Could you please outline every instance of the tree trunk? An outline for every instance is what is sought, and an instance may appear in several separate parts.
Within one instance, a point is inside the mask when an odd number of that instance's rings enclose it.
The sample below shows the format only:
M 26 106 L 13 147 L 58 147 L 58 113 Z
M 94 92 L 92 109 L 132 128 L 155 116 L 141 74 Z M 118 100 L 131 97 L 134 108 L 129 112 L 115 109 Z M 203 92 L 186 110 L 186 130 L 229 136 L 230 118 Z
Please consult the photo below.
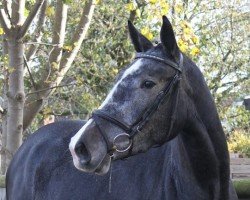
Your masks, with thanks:
M 27 31 L 32 22 L 39 10 L 42 5 L 44 0 L 37 0 L 37 1 L 26 20 L 24 22 L 25 0 L 20 0 L 16 1 L 9 1 L 4 3 L 4 8 L 0 10 L 0 22 L 5 33 L 7 39 L 7 43 L 9 63 L 7 74 L 7 90 L 6 92 L 7 108 L 5 111 L 6 115 L 3 122 L 3 134 L 4 144 L 7 148 L 3 148 L 5 155 L 3 156 L 4 162 L 1 169 L 4 172 L 6 168 L 9 164 L 14 154 L 18 148 L 21 144 L 22 140 L 23 124 L 23 114 L 25 97 L 24 88 L 24 45 L 22 39 Z
M 2 156 L 3 165 L 1 169 L 4 173 L 15 152 L 21 144 L 23 130 L 27 128 L 41 108 L 44 100 L 52 93 L 54 89 L 39 91 L 45 88 L 59 85 L 63 77 L 70 67 L 86 35 L 93 13 L 95 5 L 94 0 L 86 1 L 80 22 L 73 36 L 72 43 L 72 50 L 62 55 L 62 48 L 64 41 L 66 27 L 67 11 L 67 5 L 63 4 L 63 1 L 57 0 L 56 20 L 53 33 L 53 43 L 55 43 L 55 47 L 50 56 L 49 63 L 49 67 L 53 70 L 44 76 L 43 75 L 36 85 L 33 79 L 31 73 L 30 74 L 34 90 L 34 95 L 29 96 L 25 102 L 24 83 L 24 65 L 26 62 L 24 52 L 24 45 L 22 40 L 41 7 L 42 9 L 40 17 L 38 21 L 39 25 L 38 31 L 41 31 L 45 20 L 46 0 L 37 0 L 31 11 L 26 19 L 24 20 L 25 0 L 20 0 L 16 1 L 11 1 L 7 4 L 5 3 L 3 9 L 0 9 L 0 20 L 1 26 L 4 30 L 7 40 L 9 63 L 6 79 L 8 80 L 6 86 L 6 103 L 5 114 L 3 122 L 3 148 L 5 155 Z M 28 54 L 28 59 L 34 55 L 36 51 L 36 47 L 32 47 Z M 49 83 L 45 81 L 49 79 Z
M 12 157 L 18 148 L 21 144 L 22 140 L 23 122 L 23 117 L 24 95 L 23 66 L 24 62 L 23 57 L 24 47 L 22 42 L 14 38 L 12 40 L 8 40 L 9 58 L 9 82 L 8 80 L 9 89 L 7 93 L 8 102 L 7 125 L 7 141 L 6 145 L 7 157 L 7 165 L 8 165 Z
M 2 140 L 1 157 L 1 173 L 4 174 L 5 174 L 6 170 L 6 157 L 7 151 L 6 151 L 7 133 L 7 111 L 8 103 L 6 94 L 8 90 L 8 80 L 7 78 L 4 82 L 3 95 L 3 103 L 2 108 L 3 106 L 2 121 Z M 7 56 L 8 52 L 8 45 L 7 40 L 5 34 L 3 37 L 3 55 L 6 56 Z M 7 77 L 8 77 L 8 74 L 6 70 L 4 72 L 4 76 Z

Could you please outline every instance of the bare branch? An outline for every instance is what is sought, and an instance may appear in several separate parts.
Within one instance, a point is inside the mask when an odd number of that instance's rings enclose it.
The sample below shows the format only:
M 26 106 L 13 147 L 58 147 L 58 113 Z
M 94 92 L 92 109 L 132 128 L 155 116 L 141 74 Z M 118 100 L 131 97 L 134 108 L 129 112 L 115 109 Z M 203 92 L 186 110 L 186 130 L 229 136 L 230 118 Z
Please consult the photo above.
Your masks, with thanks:
M 75 57 L 78 52 L 83 41 L 86 36 L 86 34 L 90 24 L 90 22 L 93 16 L 95 5 L 94 0 L 90 0 L 86 2 L 80 21 L 76 31 L 75 32 L 72 39 L 71 43 L 73 47 L 74 48 L 70 51 L 67 51 L 62 58 L 61 62 L 60 63 L 60 70 L 59 75 L 57 79 L 57 83 L 60 83 L 63 77 L 70 67 Z
M 23 44 L 32 45 L 41 45 L 52 46 L 56 47 L 54 46 L 59 46 L 59 44 L 46 43 L 42 42 L 27 42 Z
M 196 15 L 194 11 L 197 11 L 195 10 L 199 7 L 197 6 L 200 6 L 201 1 L 197 1 L 197 2 L 193 8 L 190 16 L 188 17 L 188 21 L 191 21 L 195 16 Z
M 231 49 L 229 49 L 225 56 L 222 58 L 222 61 L 225 62 L 230 54 L 231 53 Z
M 37 44 L 32 44 L 29 48 L 26 55 L 27 61 L 30 61 L 37 51 L 38 48 L 40 43 L 43 35 L 43 28 L 45 21 L 45 13 L 47 6 L 47 0 L 44 0 L 43 4 L 41 8 L 40 14 L 38 20 L 36 30 L 34 32 L 34 40 L 36 43 Z
M 23 130 L 25 131 L 31 123 L 34 118 L 36 115 L 41 109 L 44 102 L 44 99 L 42 98 L 40 99 L 39 99 L 35 101 L 33 100 L 34 101 L 29 100 L 31 101 L 25 103 L 24 111 L 23 126 Z
M 23 55 L 24 63 L 26 66 L 30 77 L 33 88 L 36 89 L 36 84 L 30 70 L 27 60 L 25 54 Z
M 45 82 L 46 78 L 42 80 L 44 81 L 37 85 L 39 89 L 42 90 L 42 88 L 46 88 L 50 87 L 50 89 L 45 91 L 39 91 L 38 94 L 31 95 L 30 94 L 26 100 L 25 108 L 24 113 L 24 119 L 23 126 L 24 130 L 27 128 L 32 121 L 35 115 L 39 112 L 42 107 L 45 98 L 46 98 L 51 94 L 52 94 L 55 89 L 61 82 L 63 78 L 63 77 L 70 67 L 76 55 L 79 50 L 82 43 L 85 37 L 90 24 L 95 6 L 94 0 L 91 0 L 86 2 L 82 15 L 81 19 L 77 28 L 73 36 L 71 43 L 73 47 L 72 51 L 69 51 L 65 53 L 61 59 L 60 65 L 59 72 L 57 75 L 56 80 L 51 80 L 51 82 Z M 40 99 L 38 101 L 37 99 L 38 95 Z
M 38 0 L 34 6 L 33 10 L 32 10 L 22 26 L 18 36 L 18 38 L 22 38 L 26 33 L 29 27 L 37 14 L 42 5 L 44 1 L 45 0 Z
M 4 31 L 7 35 L 9 35 L 11 27 L 11 25 L 10 20 L 9 20 L 7 15 L 4 9 L 0 9 L 0 22 Z
M 63 43 L 64 43 L 66 26 L 67 18 L 67 14 L 68 6 L 65 4 L 64 4 L 62 0 L 57 0 L 56 10 L 55 19 L 53 30 L 53 36 L 52 43 L 54 44 L 58 44 L 58 46 L 54 47 L 50 54 L 49 58 L 49 62 L 50 64 L 54 62 L 58 64 L 61 58 Z
M 17 28 L 21 27 L 24 21 L 25 17 L 24 18 L 25 4 L 25 0 L 12 0 L 11 3 L 11 21 L 14 27 Z
M 3 3 L 4 9 L 7 15 L 10 22 L 10 24 L 12 24 L 11 21 L 11 0 L 4 0 Z
M 4 110 L 0 105 L 0 114 L 4 114 Z
M 54 89 L 64 87 L 78 85 L 75 83 L 71 83 L 69 84 L 59 85 L 46 88 L 39 90 L 37 90 L 33 92 L 27 93 L 26 96 L 27 96 L 38 93 L 45 91 Z

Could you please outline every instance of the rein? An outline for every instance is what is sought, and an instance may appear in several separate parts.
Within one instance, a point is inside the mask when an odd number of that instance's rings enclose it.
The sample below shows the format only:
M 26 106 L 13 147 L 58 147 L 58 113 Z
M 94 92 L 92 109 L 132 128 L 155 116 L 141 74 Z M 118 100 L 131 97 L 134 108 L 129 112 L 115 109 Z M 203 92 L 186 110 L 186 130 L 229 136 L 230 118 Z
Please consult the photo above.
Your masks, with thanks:
M 109 155 L 112 157 L 114 151 L 121 152 L 125 152 L 129 150 L 132 146 L 132 139 L 137 133 L 141 132 L 144 127 L 149 121 L 153 114 L 158 110 L 159 106 L 165 102 L 167 97 L 169 99 L 173 89 L 175 85 L 179 82 L 183 64 L 183 56 L 184 55 L 180 54 L 180 59 L 178 64 L 169 60 L 166 60 L 160 57 L 143 53 L 138 53 L 134 59 L 139 59 L 141 58 L 155 60 L 163 63 L 175 69 L 176 73 L 170 82 L 167 82 L 163 89 L 159 92 L 154 100 L 141 114 L 133 124 L 129 125 L 124 122 L 120 120 L 115 118 L 102 110 L 96 110 L 92 113 L 92 117 L 99 131 L 103 137 L 107 145 Z M 112 144 L 109 140 L 107 134 L 103 131 L 99 125 L 100 119 L 103 119 L 111 123 L 125 131 L 126 132 L 118 135 L 114 138 Z M 126 147 L 121 147 L 120 142 L 126 143 Z M 172 129 L 173 121 L 171 116 L 171 125 L 170 130 Z

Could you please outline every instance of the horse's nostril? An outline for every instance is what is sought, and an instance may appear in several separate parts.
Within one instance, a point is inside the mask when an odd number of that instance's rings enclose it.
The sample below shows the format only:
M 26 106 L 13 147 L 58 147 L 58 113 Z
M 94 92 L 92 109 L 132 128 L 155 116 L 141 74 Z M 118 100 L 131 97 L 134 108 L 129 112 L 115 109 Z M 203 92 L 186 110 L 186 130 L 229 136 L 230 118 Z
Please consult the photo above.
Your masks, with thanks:
M 75 147 L 75 152 L 79 159 L 79 162 L 84 165 L 84 164 L 88 164 L 90 162 L 91 158 L 91 157 L 85 145 L 83 144 L 85 143 L 79 142 L 78 142 Z

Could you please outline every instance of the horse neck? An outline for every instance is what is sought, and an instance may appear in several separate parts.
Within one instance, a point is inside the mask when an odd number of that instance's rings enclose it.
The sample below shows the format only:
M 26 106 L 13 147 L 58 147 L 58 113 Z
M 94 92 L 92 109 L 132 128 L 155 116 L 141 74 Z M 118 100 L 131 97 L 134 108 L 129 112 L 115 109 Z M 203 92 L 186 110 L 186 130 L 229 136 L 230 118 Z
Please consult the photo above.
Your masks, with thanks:
M 214 174 L 216 176 L 218 175 L 220 187 L 220 198 L 227 199 L 228 188 L 229 180 L 229 159 L 225 135 L 222 128 L 215 105 L 213 99 L 205 82 L 203 76 L 197 67 L 191 62 L 185 66 L 192 66 L 187 70 L 186 75 L 189 79 L 189 83 L 193 91 L 191 99 L 192 103 L 192 110 L 188 113 L 191 113 L 188 118 L 183 134 L 181 136 L 185 145 L 185 148 L 189 151 L 188 155 L 193 158 L 190 159 L 193 164 L 197 169 L 196 162 L 198 163 L 197 179 L 203 181 L 199 178 L 206 178 L 206 176 Z M 201 166 L 202 166 L 209 171 L 205 172 L 199 172 L 199 169 L 202 169 Z M 217 170 L 216 172 L 213 170 Z

